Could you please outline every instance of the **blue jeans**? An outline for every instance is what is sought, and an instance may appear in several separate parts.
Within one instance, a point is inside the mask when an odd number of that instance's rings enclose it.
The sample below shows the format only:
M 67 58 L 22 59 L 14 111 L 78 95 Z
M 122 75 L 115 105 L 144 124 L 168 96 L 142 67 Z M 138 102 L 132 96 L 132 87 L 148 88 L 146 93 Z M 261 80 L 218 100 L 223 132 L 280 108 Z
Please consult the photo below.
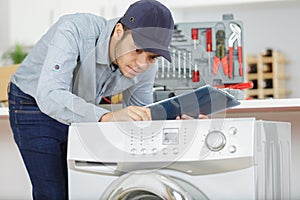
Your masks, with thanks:
M 52 199 L 68 199 L 67 160 L 66 162 L 67 149 L 68 125 L 63 124 L 41 112 L 34 99 L 30 96 L 24 93 L 15 85 L 11 83 L 8 89 L 9 103 L 9 118 L 15 141 L 18 147 L 24 162 L 31 181 L 33 199 L 43 200 Z

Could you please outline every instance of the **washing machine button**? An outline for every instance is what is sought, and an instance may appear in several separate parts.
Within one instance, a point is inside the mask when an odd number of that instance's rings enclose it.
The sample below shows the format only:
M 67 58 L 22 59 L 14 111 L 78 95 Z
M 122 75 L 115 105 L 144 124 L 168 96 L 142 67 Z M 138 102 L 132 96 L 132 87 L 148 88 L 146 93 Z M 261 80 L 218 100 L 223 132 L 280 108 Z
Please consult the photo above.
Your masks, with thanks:
M 224 134 L 220 131 L 212 131 L 208 133 L 205 139 L 205 143 L 208 149 L 212 151 L 219 151 L 223 149 L 226 143 L 226 138 Z
M 153 148 L 151 151 L 153 155 L 156 155 L 158 151 L 157 148 Z
M 134 148 L 133 147 L 130 151 L 131 155 L 136 155 L 137 154 L 137 150 Z
M 142 155 L 146 155 L 147 153 L 147 149 L 143 148 L 141 150 Z
M 173 147 L 173 154 L 175 154 L 175 155 L 179 153 L 179 149 L 175 147 L 174 149 Z
M 232 127 L 229 129 L 229 133 L 233 135 L 236 135 L 237 133 L 237 128 L 236 127 Z
M 231 153 L 235 153 L 237 149 L 236 146 L 232 145 L 228 148 L 228 151 Z
M 162 152 L 164 155 L 168 154 L 168 149 L 167 148 L 163 148 L 162 151 Z

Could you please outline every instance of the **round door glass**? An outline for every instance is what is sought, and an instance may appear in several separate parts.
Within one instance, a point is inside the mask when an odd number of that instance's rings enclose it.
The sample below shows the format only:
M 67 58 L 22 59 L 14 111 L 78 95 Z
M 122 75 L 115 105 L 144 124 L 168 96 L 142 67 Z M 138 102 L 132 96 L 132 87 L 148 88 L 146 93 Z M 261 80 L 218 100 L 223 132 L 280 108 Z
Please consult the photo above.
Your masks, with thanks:
M 207 196 L 198 188 L 182 176 L 185 176 L 181 173 L 182 177 L 173 176 L 158 172 L 143 170 L 140 171 L 134 171 L 123 175 L 110 184 L 110 185 L 102 195 L 103 196 L 99 199 L 116 200 L 156 200 L 208 200 Z

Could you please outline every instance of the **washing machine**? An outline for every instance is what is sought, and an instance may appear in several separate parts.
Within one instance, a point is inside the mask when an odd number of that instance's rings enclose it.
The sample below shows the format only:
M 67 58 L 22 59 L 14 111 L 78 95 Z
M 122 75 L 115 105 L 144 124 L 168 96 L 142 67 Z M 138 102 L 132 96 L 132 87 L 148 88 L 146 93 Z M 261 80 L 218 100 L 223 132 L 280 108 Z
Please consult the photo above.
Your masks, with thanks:
M 291 125 L 287 122 L 261 121 L 254 118 L 226 118 L 224 119 L 178 120 L 134 122 L 75 123 L 70 126 L 68 144 L 68 155 L 69 195 L 70 199 L 132 200 L 139 199 L 188 200 L 213 199 L 248 200 L 261 199 L 290 199 L 291 135 Z

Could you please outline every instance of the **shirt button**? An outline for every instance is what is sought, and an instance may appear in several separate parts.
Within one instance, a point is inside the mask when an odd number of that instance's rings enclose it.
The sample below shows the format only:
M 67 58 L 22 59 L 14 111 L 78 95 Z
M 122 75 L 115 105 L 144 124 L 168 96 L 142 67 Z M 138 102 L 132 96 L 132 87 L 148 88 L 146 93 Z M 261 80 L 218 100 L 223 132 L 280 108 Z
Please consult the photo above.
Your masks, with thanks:
M 60 66 L 59 65 L 55 65 L 54 68 L 55 70 L 59 70 L 60 68 Z

